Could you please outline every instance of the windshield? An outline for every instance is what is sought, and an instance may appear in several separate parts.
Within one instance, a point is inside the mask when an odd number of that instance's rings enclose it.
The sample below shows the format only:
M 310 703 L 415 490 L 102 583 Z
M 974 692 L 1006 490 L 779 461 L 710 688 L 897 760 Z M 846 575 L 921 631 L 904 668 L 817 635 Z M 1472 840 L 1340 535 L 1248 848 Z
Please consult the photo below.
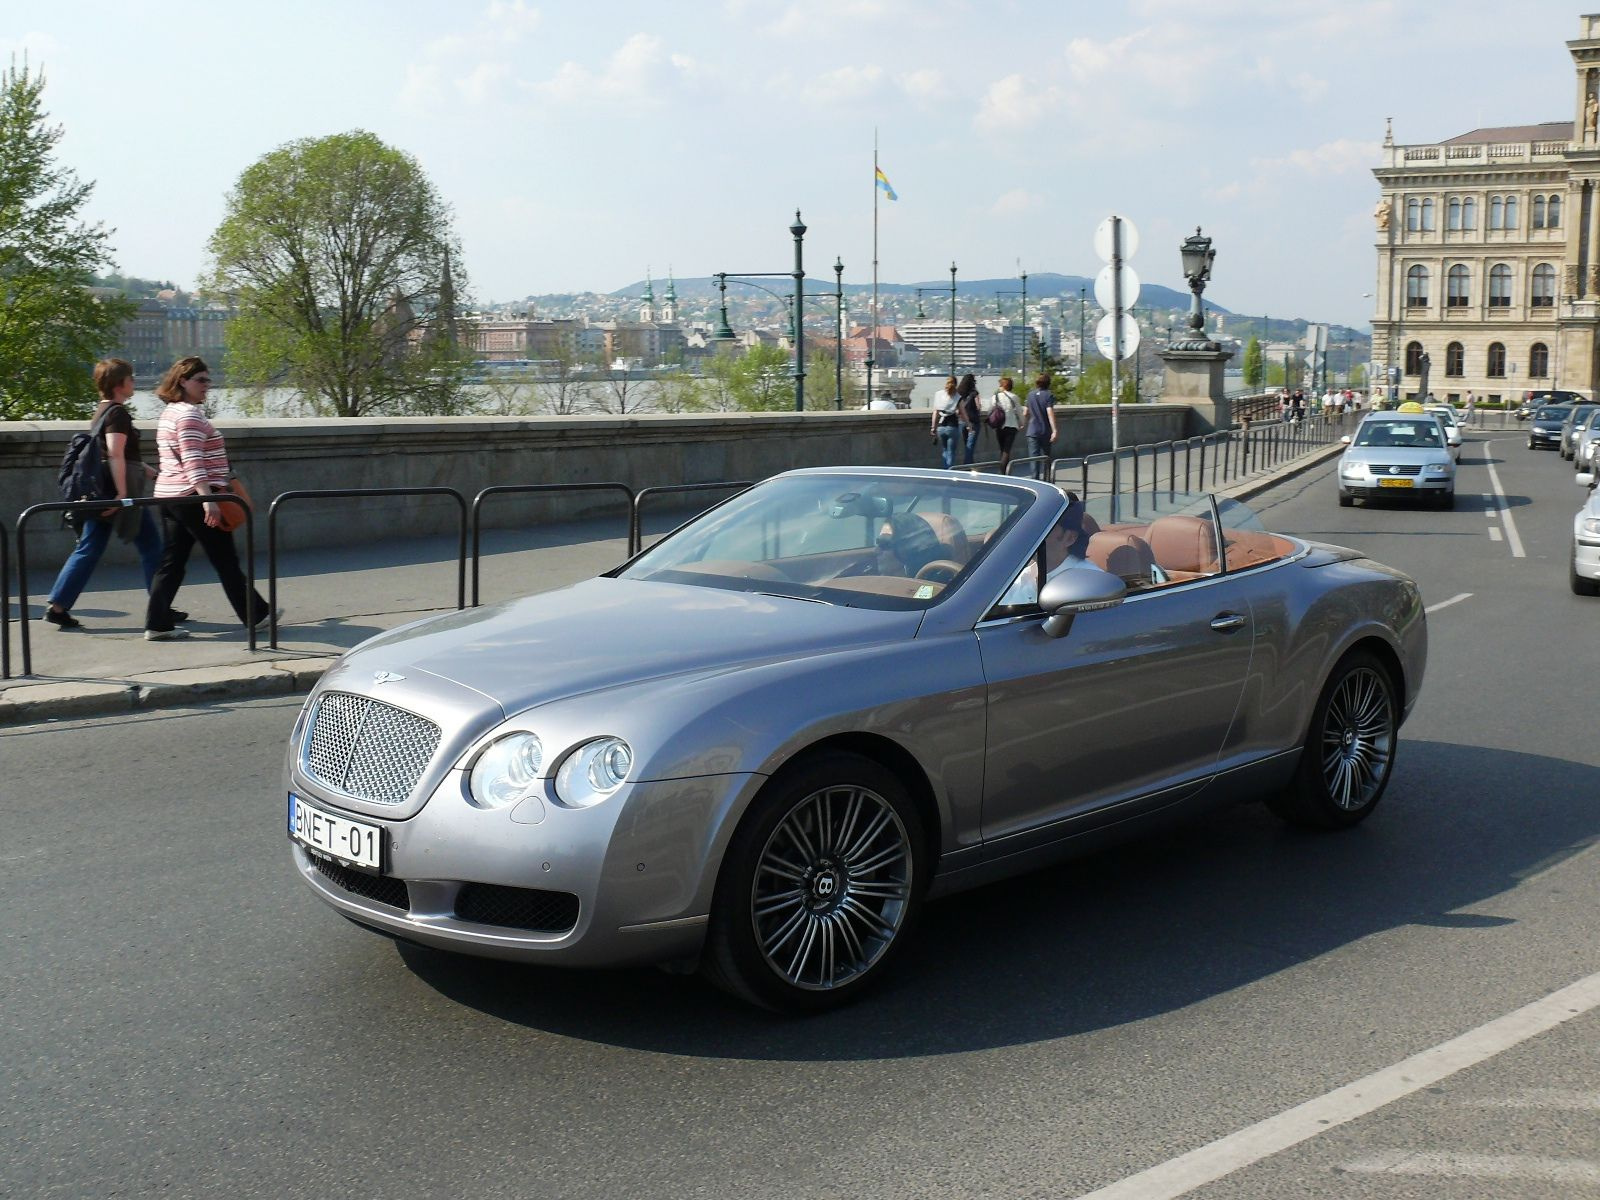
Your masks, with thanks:
M 1537 410 L 1534 420 L 1545 420 L 1564 421 L 1568 414 L 1568 408 L 1549 406 Z
M 617 573 L 620 577 L 783 596 L 844 606 L 902 610 L 925 609 L 960 582 L 1035 500 L 1035 494 L 1022 487 L 951 476 L 947 479 L 830 474 L 781 477 L 754 487 L 673 534 Z
M 1358 430 L 1354 440 L 1354 445 L 1375 447 L 1410 448 L 1444 447 L 1443 432 L 1437 421 L 1430 419 L 1426 421 L 1398 419 L 1365 421 Z
M 1570 414 L 1567 418 L 1573 425 L 1578 426 L 1584 425 L 1596 410 L 1596 405 L 1576 405 L 1570 410 Z

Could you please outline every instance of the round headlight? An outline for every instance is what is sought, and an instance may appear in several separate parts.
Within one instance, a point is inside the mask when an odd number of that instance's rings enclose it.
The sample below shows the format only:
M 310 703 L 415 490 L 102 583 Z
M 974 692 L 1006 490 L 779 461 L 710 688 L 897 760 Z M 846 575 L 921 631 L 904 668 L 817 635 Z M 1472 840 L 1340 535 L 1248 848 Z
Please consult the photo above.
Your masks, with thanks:
M 515 732 L 498 739 L 480 754 L 470 773 L 470 791 L 475 801 L 484 807 L 497 808 L 514 803 L 524 798 L 535 788 L 543 761 L 543 745 L 536 735 L 526 732 Z
M 632 749 L 621 738 L 605 737 L 585 743 L 566 757 L 556 774 L 555 789 L 557 798 L 569 807 L 582 808 L 597 805 L 625 782 L 632 765 Z

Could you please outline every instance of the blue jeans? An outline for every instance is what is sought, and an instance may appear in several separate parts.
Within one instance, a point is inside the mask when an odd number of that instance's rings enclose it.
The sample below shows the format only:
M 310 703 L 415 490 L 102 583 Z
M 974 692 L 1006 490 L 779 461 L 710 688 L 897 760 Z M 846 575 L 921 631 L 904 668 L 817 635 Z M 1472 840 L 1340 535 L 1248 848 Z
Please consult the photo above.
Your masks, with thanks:
M 1051 452 L 1051 439 L 1048 433 L 1040 436 L 1029 432 L 1027 436 L 1029 456 L 1048 458 Z M 1038 479 L 1047 478 L 1049 462 L 1033 464 L 1033 478 Z
M 103 553 L 113 530 L 113 521 L 92 517 L 84 517 L 76 546 L 59 573 L 49 596 L 50 603 L 63 611 L 70 611 L 78 599 Z M 139 526 L 134 542 L 142 563 L 146 590 L 150 588 L 162 551 L 162 540 L 149 508 L 139 510 Z
M 964 464 L 973 464 L 980 433 L 980 426 L 964 427 Z
M 943 466 L 948 469 L 955 465 L 957 446 L 961 428 L 959 424 L 939 425 L 936 430 Z

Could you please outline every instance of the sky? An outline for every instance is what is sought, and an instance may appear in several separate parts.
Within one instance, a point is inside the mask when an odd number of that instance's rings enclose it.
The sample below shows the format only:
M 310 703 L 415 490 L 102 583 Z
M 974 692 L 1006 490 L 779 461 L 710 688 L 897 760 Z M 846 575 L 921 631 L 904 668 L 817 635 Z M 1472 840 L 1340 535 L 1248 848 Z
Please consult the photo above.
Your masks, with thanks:
M 849 285 L 873 279 L 873 151 L 900 199 L 878 203 L 878 277 L 896 283 L 977 278 L 1044 272 L 1095 275 L 1094 229 L 1113 212 L 1133 222 L 1140 244 L 1129 263 L 1142 279 L 1183 289 L 1177 246 L 1198 224 L 1215 241 L 1216 259 L 1207 298 L 1235 312 L 1367 325 L 1375 289 L 1374 176 L 1387 117 L 1398 143 L 1433 143 L 1476 128 L 1572 119 L 1576 84 L 1565 42 L 1578 36 L 1581 8 L 1543 0 L 1124 0 L 1114 3 L 935 0 L 703 0 L 692 4 L 534 0 L 321 0 L 128 2 L 6 0 L 0 54 L 44 70 L 49 118 L 63 127 L 58 159 L 95 186 L 88 215 L 107 224 L 122 272 L 192 285 L 206 266 L 205 245 L 240 174 L 264 153 L 293 140 L 365 128 L 414 157 L 453 210 L 472 297 L 488 302 L 559 292 L 616 290 L 642 278 L 792 270 L 794 211 L 804 217 L 807 273 L 830 280 L 836 255 Z

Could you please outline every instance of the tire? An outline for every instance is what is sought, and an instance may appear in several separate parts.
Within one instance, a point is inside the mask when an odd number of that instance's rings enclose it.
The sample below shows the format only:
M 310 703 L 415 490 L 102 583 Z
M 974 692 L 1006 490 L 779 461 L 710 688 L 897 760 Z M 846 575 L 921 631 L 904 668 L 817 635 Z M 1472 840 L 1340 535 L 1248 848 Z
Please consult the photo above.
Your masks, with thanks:
M 1338 503 L 1341 508 L 1348 508 L 1353 506 L 1354 502 L 1354 497 L 1346 493 L 1341 492 L 1338 497 Z
M 818 1013 L 850 1002 L 881 977 L 905 940 L 925 891 L 927 868 L 924 831 L 909 794 L 891 772 L 873 760 L 852 753 L 826 752 L 801 760 L 774 777 L 758 795 L 731 840 L 717 881 L 701 969 L 710 982 L 744 1000 L 779 1013 Z
M 1291 784 L 1267 802 L 1274 813 L 1290 824 L 1319 829 L 1351 828 L 1371 814 L 1387 786 L 1395 755 L 1399 716 L 1394 683 L 1387 668 L 1372 653 L 1358 649 L 1345 656 L 1333 669 L 1314 708 L 1298 766 Z
M 1600 580 L 1590 579 L 1578 573 L 1575 556 L 1569 562 L 1569 572 L 1570 586 L 1572 593 L 1579 596 L 1590 597 L 1600 596 Z
M 1527 447 L 1530 451 L 1535 448 L 1534 443 L 1532 438 L 1530 437 L 1527 442 Z
M 1455 506 L 1455 492 L 1453 490 L 1441 494 L 1436 506 L 1442 510 L 1449 511 L 1453 510 Z

